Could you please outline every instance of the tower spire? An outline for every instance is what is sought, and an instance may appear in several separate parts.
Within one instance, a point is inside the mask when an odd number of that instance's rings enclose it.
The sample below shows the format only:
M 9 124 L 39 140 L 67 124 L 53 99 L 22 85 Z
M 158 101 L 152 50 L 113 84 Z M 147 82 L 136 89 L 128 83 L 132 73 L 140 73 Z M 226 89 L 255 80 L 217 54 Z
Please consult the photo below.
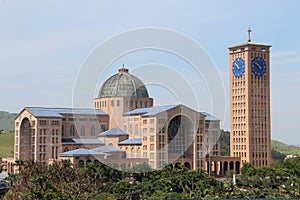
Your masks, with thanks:
M 250 26 L 247 31 L 248 33 L 248 42 L 251 42 L 251 35 L 252 29 L 251 31 Z

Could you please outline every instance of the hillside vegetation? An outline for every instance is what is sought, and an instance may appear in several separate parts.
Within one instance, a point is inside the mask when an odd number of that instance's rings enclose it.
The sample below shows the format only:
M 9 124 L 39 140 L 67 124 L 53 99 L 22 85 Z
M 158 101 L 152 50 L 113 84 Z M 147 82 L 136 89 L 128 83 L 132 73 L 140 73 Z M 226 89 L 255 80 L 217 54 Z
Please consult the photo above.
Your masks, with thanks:
M 9 158 L 13 157 L 14 143 L 14 133 L 12 132 L 5 132 L 0 134 L 0 158 Z
M 0 131 L 2 130 L 6 131 L 10 131 L 14 130 L 14 120 L 17 114 L 13 113 L 6 112 L 4 111 L 0 111 Z
M 300 147 L 298 146 L 296 146 L 288 145 L 282 142 L 274 140 L 272 140 L 271 145 L 272 145 L 272 149 L 273 149 L 284 154 L 290 155 L 291 154 L 297 154 L 299 157 L 300 153 Z

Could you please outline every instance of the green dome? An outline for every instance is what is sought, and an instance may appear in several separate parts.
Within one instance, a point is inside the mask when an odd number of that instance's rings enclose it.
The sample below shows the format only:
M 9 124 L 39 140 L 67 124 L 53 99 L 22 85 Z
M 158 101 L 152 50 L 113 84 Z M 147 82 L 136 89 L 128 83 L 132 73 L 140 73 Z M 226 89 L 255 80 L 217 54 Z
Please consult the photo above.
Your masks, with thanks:
M 105 81 L 100 90 L 98 98 L 115 97 L 136 97 L 134 98 L 144 97 L 149 98 L 147 89 L 141 80 L 128 72 L 128 69 L 122 68 L 123 69 L 119 69 L 119 73 L 112 76 L 108 79 Z

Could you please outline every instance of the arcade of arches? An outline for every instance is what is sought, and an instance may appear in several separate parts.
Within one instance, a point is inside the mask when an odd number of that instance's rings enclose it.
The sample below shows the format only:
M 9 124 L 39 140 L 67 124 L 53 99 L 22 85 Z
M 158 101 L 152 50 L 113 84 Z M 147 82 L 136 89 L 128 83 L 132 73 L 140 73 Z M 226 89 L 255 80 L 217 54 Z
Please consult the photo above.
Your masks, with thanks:
M 209 174 L 210 173 L 211 173 L 215 175 L 222 176 L 226 175 L 226 172 L 229 171 L 235 171 L 236 174 L 240 174 L 241 168 L 241 162 L 240 157 L 235 157 L 217 156 L 207 156 L 206 159 L 206 164 L 205 168 Z

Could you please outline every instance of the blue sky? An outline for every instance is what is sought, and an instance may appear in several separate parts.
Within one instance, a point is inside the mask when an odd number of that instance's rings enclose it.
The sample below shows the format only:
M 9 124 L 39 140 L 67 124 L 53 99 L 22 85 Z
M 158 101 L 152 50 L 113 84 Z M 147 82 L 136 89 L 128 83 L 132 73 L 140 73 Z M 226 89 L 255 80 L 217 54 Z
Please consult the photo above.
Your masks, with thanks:
M 147 1 L 29 1 L 0 0 L 0 63 L 1 73 L 0 77 L 1 91 L 0 110 L 19 112 L 24 106 L 43 106 L 72 107 L 73 87 L 81 65 L 94 48 L 113 36 L 122 32 L 138 28 L 153 27 L 175 30 L 193 39 L 203 47 L 215 64 L 223 80 L 226 94 L 229 94 L 229 82 L 228 78 L 229 70 L 228 51 L 227 47 L 247 41 L 247 28 L 252 27 L 252 41 L 272 44 L 271 63 L 272 138 L 291 144 L 300 144 L 300 136 L 298 129 L 300 105 L 300 78 L 300 26 L 299 1 L 261 1 L 255 0 L 246 2 L 234 0 L 229 1 Z M 117 69 L 121 63 L 125 63 L 129 69 L 149 63 L 160 63 L 179 69 L 179 65 L 183 66 L 188 65 L 175 56 L 148 51 L 122 57 L 111 64 Z M 155 86 L 149 86 L 150 93 L 156 100 L 160 89 Z M 207 93 L 203 92 L 201 108 L 208 110 L 205 106 Z M 162 100 L 156 103 L 161 104 L 168 102 L 168 98 L 173 98 L 171 93 Z M 229 120 L 227 113 L 224 121 L 224 128 L 228 129 Z M 203 83 L 198 83 L 201 88 Z

